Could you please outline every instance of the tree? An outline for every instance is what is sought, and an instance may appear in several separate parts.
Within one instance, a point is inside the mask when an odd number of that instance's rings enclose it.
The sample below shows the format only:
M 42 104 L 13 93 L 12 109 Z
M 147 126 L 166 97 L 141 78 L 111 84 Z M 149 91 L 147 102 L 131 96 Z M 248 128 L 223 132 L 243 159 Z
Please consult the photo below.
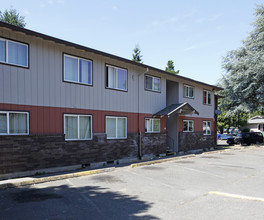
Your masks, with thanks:
M 132 55 L 133 59 L 132 57 L 132 61 L 139 63 L 143 63 L 142 58 L 144 56 L 141 55 L 141 51 L 139 47 L 139 45 L 136 45 L 133 51 L 134 53 Z
M 26 24 L 24 18 L 24 16 L 20 16 L 18 12 L 17 13 L 16 9 L 11 8 L 10 10 L 6 10 L 3 12 L 0 11 L 0 21 L 20 27 L 24 28 Z
M 242 112 L 252 112 L 257 111 L 261 112 L 264 107 L 264 42 L 263 38 L 264 34 L 264 5 L 258 5 L 255 12 L 256 18 L 255 22 L 253 23 L 254 29 L 249 35 L 247 39 L 242 42 L 243 46 L 235 50 L 230 51 L 223 60 L 223 68 L 226 72 L 221 81 L 221 85 L 224 89 L 221 94 L 226 97 L 225 98 L 222 104 L 223 109 L 228 110 L 227 114 L 234 114 Z
M 170 59 L 167 63 L 167 68 L 166 66 L 165 71 L 176 74 L 180 73 L 179 72 L 179 70 L 175 71 L 175 69 L 174 62 L 171 60 Z

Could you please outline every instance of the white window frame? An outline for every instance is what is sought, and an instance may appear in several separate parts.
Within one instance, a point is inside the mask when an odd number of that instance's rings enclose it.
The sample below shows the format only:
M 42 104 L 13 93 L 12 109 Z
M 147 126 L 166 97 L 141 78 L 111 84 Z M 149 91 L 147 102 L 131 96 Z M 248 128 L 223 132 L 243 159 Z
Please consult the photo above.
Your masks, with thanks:
M 183 120 L 183 132 L 194 132 L 194 120 Z M 184 122 L 187 122 L 187 131 L 184 131 Z M 190 126 L 190 122 L 192 122 L 192 126 Z M 192 127 L 192 131 L 190 131 L 190 127 Z
M 7 133 L 0 133 L 0 135 L 29 135 L 29 112 L 25 112 L 13 111 L 0 111 L 0 114 L 6 114 L 7 116 Z M 19 114 L 26 114 L 27 116 L 27 132 L 25 133 L 10 133 L 10 127 L 9 125 L 10 119 L 9 117 L 10 113 Z
M 0 40 L 5 41 L 5 51 L 6 49 L 5 54 L 5 63 L 4 61 L 0 61 L 0 63 L 4 63 L 7 64 L 21 67 L 25 67 L 28 68 L 29 66 L 29 51 L 28 49 L 29 45 L 25 43 L 18 42 L 16 41 L 3 38 L 0 37 Z M 16 44 L 20 44 L 21 45 L 26 46 L 27 51 L 26 56 L 27 65 L 22 65 L 14 63 L 10 63 L 8 59 L 8 42 L 12 42 Z
M 203 135 L 211 135 L 212 131 L 211 132 L 212 127 L 211 129 L 212 124 L 211 121 L 203 121 Z M 204 127 L 204 122 L 205 124 L 206 122 L 206 126 Z M 206 131 L 204 134 L 204 128 L 205 128 L 205 132 Z M 210 130 L 207 129 L 208 127 L 209 129 Z M 210 123 L 210 127 L 209 125 Z
M 69 82 L 76 83 L 84 85 L 93 85 L 93 64 L 92 60 L 87 59 L 75 56 L 74 56 L 67 54 L 63 54 L 64 56 L 63 55 L 64 63 L 64 71 L 63 69 L 64 75 L 64 80 L 65 82 Z M 69 57 L 77 60 L 78 65 L 77 70 L 77 81 L 76 81 L 65 79 L 65 72 L 66 66 L 65 57 Z M 82 60 L 87 61 L 91 63 L 91 83 L 86 83 L 80 82 L 80 60 Z
M 145 121 L 145 132 L 148 133 L 160 133 L 160 128 L 161 124 L 160 119 L 150 118 L 146 118 Z M 154 121 L 159 121 L 159 130 L 158 131 L 154 131 Z M 152 121 L 152 126 L 151 131 L 149 131 L 147 130 L 147 126 L 146 125 L 147 121 Z
M 113 137 L 108 137 L 107 135 L 107 139 L 127 139 L 127 117 L 113 116 L 106 116 L 106 118 L 105 125 L 106 123 L 105 133 L 107 130 L 107 120 L 108 118 L 112 118 L 113 120 L 113 117 L 116 121 L 116 128 L 115 135 L 117 136 Z M 126 120 L 125 133 L 125 137 L 117 137 L 118 129 L 118 123 L 117 123 L 119 118 L 125 119 Z
M 106 69 L 107 81 L 109 78 L 108 69 L 108 67 L 113 68 L 116 70 L 116 83 L 115 81 L 116 87 L 109 87 L 109 83 L 108 81 L 105 82 L 107 83 L 106 88 L 109 89 L 119 90 L 124 91 L 128 91 L 128 73 L 127 69 L 118 67 L 112 65 L 106 64 Z M 117 71 L 118 69 L 126 71 L 126 87 L 125 89 L 119 88 L 117 87 L 118 83 L 118 76 Z
M 80 114 L 64 114 L 64 134 L 66 134 L 66 128 L 65 130 L 66 126 L 65 128 L 66 122 L 66 118 L 67 116 L 72 117 L 77 117 L 77 134 L 78 138 L 70 139 L 66 139 L 66 136 L 65 139 L 67 141 L 78 141 L 76 140 L 80 141 L 91 140 L 93 139 L 93 119 L 92 115 Z M 83 116 L 90 117 L 91 121 L 91 138 L 81 139 L 80 138 L 80 130 L 79 126 L 80 120 L 80 116 Z
M 194 98 L 194 87 L 193 86 L 185 85 L 184 84 L 184 97 L 189 98 Z M 191 88 L 193 92 L 193 96 L 188 95 L 190 94 L 190 90 Z M 187 91 L 187 93 L 186 95 L 185 91 Z
M 212 105 L 212 93 L 211 92 L 207 90 L 203 90 L 203 104 L 206 105 Z M 206 92 L 206 99 L 204 103 L 204 100 L 204 92 Z M 209 101 L 209 93 L 210 95 L 210 104 Z
M 149 75 L 145 75 L 145 89 L 148 91 L 161 92 L 161 78 L 159 77 L 157 77 Z M 147 79 L 147 77 L 152 78 L 152 89 L 147 88 L 147 85 L 146 87 L 147 83 L 146 77 Z M 159 85 L 159 90 L 155 90 L 154 87 L 154 81 L 155 77 L 157 80 L 158 78 L 160 82 Z

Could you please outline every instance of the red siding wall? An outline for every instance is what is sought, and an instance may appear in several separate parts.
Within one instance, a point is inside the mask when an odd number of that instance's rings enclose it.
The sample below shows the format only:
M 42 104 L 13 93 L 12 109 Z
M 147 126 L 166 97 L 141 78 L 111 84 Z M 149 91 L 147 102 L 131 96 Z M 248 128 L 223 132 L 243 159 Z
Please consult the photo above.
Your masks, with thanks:
M 196 132 L 203 131 L 203 121 L 211 121 L 211 129 L 213 133 L 215 130 L 215 128 L 214 123 L 215 123 L 214 119 L 210 118 L 201 118 L 193 117 L 179 116 L 179 132 L 182 132 L 183 130 L 183 120 L 194 120 L 194 131 Z
M 144 132 L 145 127 L 144 118 L 153 116 L 150 114 L 122 112 L 93 110 L 83 109 L 62 108 L 54 107 L 32 106 L 26 105 L 4 104 L 0 104 L 0 110 L 11 111 L 28 111 L 30 114 L 30 134 L 59 134 L 63 133 L 63 114 L 89 114 L 93 116 L 93 133 L 105 133 L 105 116 L 126 116 L 128 125 L 128 133 L 133 133 L 138 132 L 138 123 L 141 132 Z M 165 132 L 166 123 L 165 116 L 161 120 L 161 132 Z

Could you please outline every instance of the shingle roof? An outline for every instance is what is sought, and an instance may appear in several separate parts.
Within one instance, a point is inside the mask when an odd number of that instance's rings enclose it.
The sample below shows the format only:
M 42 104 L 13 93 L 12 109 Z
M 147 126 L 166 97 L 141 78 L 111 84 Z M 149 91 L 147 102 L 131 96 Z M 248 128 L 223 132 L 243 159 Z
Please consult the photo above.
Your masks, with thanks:
M 187 103 L 175 103 L 177 104 L 172 104 L 169 106 L 168 106 L 160 111 L 154 114 L 153 116 L 169 116 L 174 113 L 180 113 L 182 110 L 187 111 L 191 111 L 198 115 L 200 114 L 189 104 Z

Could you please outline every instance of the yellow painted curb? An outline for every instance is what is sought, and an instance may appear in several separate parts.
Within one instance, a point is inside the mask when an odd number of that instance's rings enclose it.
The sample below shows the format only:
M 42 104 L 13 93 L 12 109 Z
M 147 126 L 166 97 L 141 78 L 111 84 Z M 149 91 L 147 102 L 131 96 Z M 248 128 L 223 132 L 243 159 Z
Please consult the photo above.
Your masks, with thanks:
M 23 186 L 37 184 L 41 183 L 54 181 L 71 178 L 85 176 L 90 175 L 107 172 L 111 171 L 115 169 L 113 166 L 112 168 L 108 168 L 95 170 L 83 171 L 69 174 L 65 174 L 53 176 L 38 178 L 35 179 L 18 182 L 1 184 L 0 187 L 0 189 L 14 188 L 15 187 Z
M 166 162 L 177 160 L 179 160 L 191 158 L 196 156 L 194 154 L 190 154 L 190 155 L 178 157 L 169 158 L 165 159 L 161 159 L 150 161 L 143 162 L 132 164 L 129 166 L 132 168 L 139 167 L 143 166 L 156 164 Z

